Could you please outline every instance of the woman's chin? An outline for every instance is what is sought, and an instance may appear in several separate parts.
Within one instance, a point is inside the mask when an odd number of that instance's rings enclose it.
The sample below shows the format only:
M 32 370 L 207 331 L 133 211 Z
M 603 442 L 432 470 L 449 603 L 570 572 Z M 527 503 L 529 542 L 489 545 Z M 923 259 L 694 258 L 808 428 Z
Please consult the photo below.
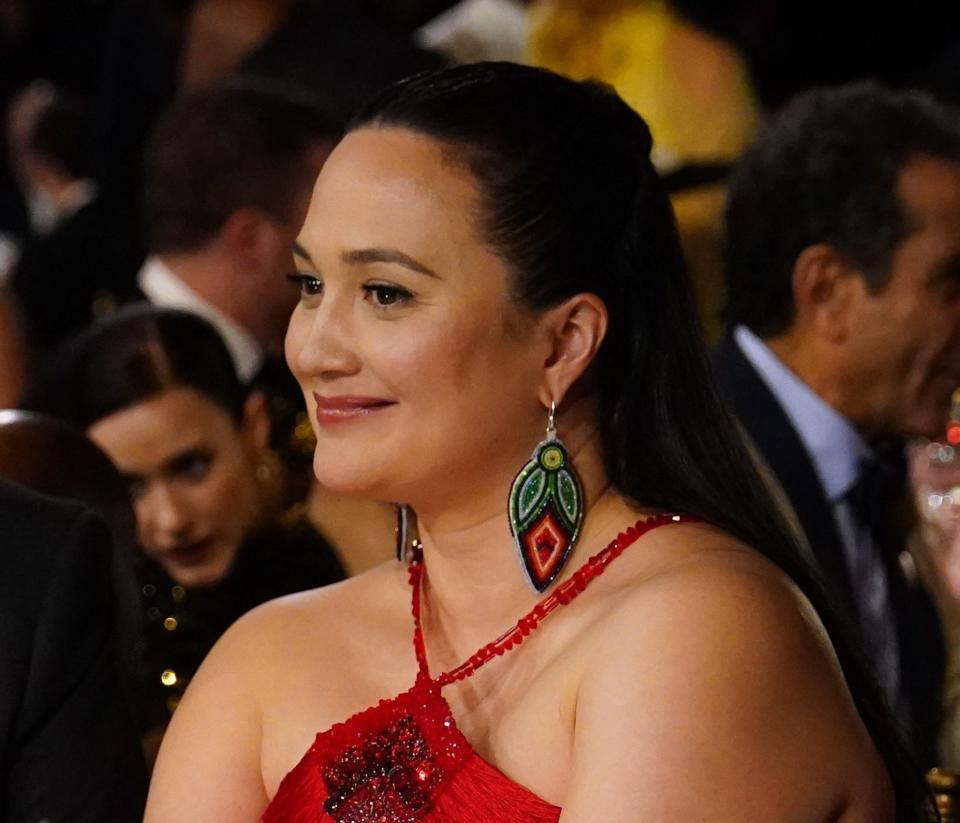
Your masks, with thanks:
M 185 588 L 204 588 L 216 585 L 226 577 L 228 569 L 223 568 L 221 564 L 210 564 L 208 565 L 195 567 L 175 565 L 166 565 L 166 571 L 177 584 Z
M 314 476 L 319 485 L 328 491 L 347 496 L 376 500 L 385 500 L 383 488 L 385 484 L 376 482 L 374 475 L 379 468 L 355 466 L 351 466 L 327 457 L 318 457 L 314 461 Z
M 207 545 L 192 552 L 183 553 L 179 557 L 168 554 L 154 555 L 154 558 L 174 581 L 185 588 L 203 588 L 216 585 L 221 582 L 229 575 L 239 551 L 239 546 L 225 548 L 223 543 L 211 542 Z

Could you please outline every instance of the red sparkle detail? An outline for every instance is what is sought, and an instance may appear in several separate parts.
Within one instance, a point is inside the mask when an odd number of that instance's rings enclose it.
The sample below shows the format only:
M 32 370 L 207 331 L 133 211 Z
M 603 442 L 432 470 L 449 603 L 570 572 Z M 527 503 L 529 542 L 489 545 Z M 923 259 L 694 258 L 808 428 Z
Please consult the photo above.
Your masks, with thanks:
M 952 445 L 960 445 L 960 424 L 951 424 L 947 430 L 947 440 Z
M 361 745 L 348 747 L 321 771 L 328 793 L 324 810 L 339 823 L 364 823 L 381 819 L 406 823 L 414 823 L 430 805 L 430 790 L 444 780 L 443 770 L 431 767 L 434 756 L 415 719 L 409 714 L 403 714 L 378 732 L 364 740 Z
M 317 736 L 311 751 L 325 789 L 324 817 L 338 823 L 419 823 L 432 808 L 433 800 L 442 787 L 462 766 L 469 754 L 469 747 L 457 728 L 437 685 L 422 676 L 410 691 L 384 701 Z

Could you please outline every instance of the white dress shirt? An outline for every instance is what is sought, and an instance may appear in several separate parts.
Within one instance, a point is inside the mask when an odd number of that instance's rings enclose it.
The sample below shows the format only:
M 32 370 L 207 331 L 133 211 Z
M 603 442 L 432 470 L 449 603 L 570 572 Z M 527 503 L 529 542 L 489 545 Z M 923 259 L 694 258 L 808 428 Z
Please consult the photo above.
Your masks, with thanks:
M 862 462 L 872 458 L 871 449 L 854 425 L 829 405 L 780 360 L 764 342 L 743 325 L 734 328 L 734 339 L 742 353 L 774 396 L 792 425 L 811 459 L 825 496 L 830 505 L 844 551 L 844 559 L 852 581 L 861 625 L 869 647 L 868 651 L 881 685 L 893 708 L 899 705 L 899 644 L 886 570 L 878 549 L 869 531 L 859 524 L 846 498 L 858 481 Z
M 235 321 L 198 295 L 157 256 L 149 256 L 138 273 L 138 286 L 150 302 L 158 306 L 179 309 L 193 313 L 205 319 L 219 331 L 231 355 L 240 378 L 246 384 L 257 374 L 263 364 L 264 354 L 262 347 L 250 333 Z

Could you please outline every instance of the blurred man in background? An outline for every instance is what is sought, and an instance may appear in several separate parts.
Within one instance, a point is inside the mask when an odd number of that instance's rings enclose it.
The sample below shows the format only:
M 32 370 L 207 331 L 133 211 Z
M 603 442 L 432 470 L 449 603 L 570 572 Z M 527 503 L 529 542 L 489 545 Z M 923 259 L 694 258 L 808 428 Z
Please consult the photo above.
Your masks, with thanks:
M 271 357 L 281 356 L 286 326 L 298 296 L 285 277 L 291 270 L 291 248 L 303 221 L 313 184 L 327 155 L 339 138 L 341 127 L 307 102 L 275 89 L 252 85 L 219 87 L 195 91 L 182 98 L 162 117 L 148 148 L 144 199 L 150 255 L 138 276 L 139 289 L 155 304 L 185 309 L 203 316 L 221 331 L 243 380 L 252 380 Z
M 824 576 L 858 628 L 881 687 L 923 761 L 932 766 L 944 656 L 940 628 L 930 600 L 903 568 L 904 526 L 893 517 L 906 485 L 903 438 L 941 433 L 953 389 L 960 383 L 960 125 L 956 114 L 919 92 L 894 93 L 872 83 L 806 93 L 788 106 L 746 154 L 733 176 L 726 215 L 729 334 L 714 353 L 717 379 L 760 457 L 779 486 Z

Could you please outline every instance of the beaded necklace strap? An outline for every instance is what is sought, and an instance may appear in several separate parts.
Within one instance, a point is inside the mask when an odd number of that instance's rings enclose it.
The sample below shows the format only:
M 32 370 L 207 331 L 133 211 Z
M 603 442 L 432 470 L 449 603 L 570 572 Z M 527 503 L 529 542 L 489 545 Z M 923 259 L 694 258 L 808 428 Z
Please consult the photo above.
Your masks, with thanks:
M 482 647 L 459 666 L 439 675 L 434 682 L 439 687 L 467 678 L 492 659 L 519 645 L 551 612 L 573 600 L 597 577 L 604 572 L 609 564 L 640 537 L 658 527 L 675 523 L 697 522 L 697 518 L 686 515 L 656 515 L 638 522 L 619 535 L 605 548 L 591 557 L 566 580 L 559 584 L 553 592 L 539 602 L 513 626 L 493 641 Z M 412 610 L 414 625 L 414 647 L 419 669 L 418 679 L 431 680 L 421 622 L 421 588 L 423 568 L 422 553 L 417 552 L 409 567 L 409 581 L 412 588 Z

